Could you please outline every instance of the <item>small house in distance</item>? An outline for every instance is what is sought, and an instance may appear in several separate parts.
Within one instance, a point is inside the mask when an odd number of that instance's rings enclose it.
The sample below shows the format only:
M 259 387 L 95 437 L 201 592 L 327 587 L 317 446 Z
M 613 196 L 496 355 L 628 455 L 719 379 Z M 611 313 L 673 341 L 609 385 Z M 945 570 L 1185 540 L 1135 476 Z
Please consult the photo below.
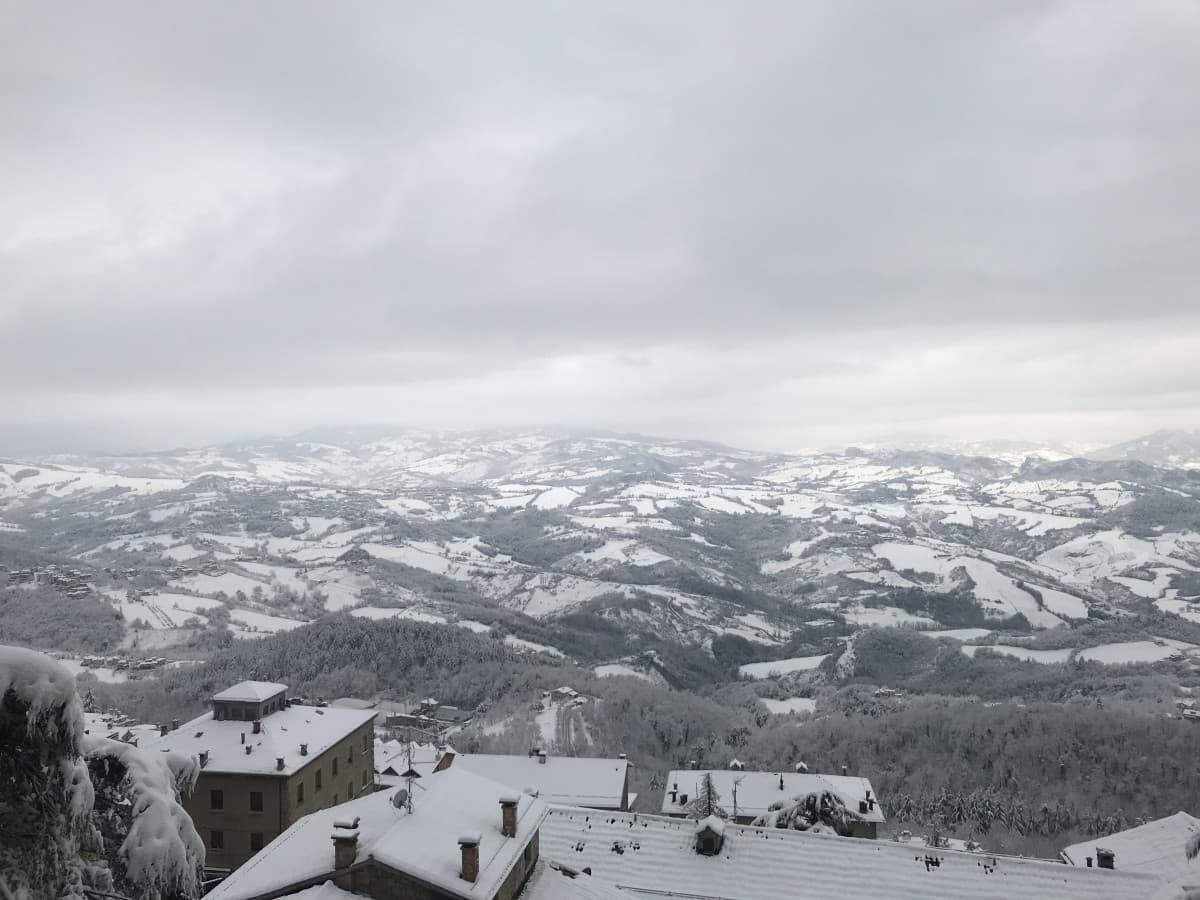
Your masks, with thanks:
M 721 808 L 728 819 L 738 824 L 748 825 L 778 810 L 791 806 L 809 795 L 828 792 L 838 798 L 851 815 L 850 836 L 876 839 L 879 825 L 885 821 L 881 805 L 868 779 L 853 776 L 816 774 L 804 771 L 790 772 L 745 771 L 740 763 L 726 770 L 674 770 L 668 773 L 661 811 L 665 815 L 678 818 L 694 816 L 693 805 L 700 796 L 705 779 L 709 779 Z
M 173 751 L 198 758 L 201 768 L 196 787 L 182 802 L 206 845 L 206 868 L 216 877 L 236 869 L 302 816 L 374 791 L 373 726 L 375 710 L 321 708 L 293 703 L 286 699 L 287 685 L 247 680 L 212 696 L 212 710 L 142 746 Z

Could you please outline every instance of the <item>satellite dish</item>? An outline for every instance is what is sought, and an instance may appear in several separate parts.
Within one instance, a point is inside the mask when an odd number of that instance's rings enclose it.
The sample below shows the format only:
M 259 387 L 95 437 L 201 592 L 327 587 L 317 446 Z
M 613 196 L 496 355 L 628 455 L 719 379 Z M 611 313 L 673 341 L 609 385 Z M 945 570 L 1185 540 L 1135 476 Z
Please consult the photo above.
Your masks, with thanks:
M 407 808 L 409 793 L 407 789 L 401 789 L 392 797 L 392 804 L 395 808 L 400 809 Z

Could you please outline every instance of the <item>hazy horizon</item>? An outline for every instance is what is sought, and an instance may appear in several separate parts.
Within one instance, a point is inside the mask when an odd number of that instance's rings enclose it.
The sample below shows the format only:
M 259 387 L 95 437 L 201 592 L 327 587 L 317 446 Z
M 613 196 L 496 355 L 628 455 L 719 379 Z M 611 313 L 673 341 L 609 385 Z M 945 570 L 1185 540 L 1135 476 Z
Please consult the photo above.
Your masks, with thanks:
M 727 440 L 717 435 L 675 434 L 650 430 L 620 429 L 546 422 L 498 427 L 441 427 L 421 424 L 393 425 L 378 423 L 357 423 L 342 425 L 316 424 L 288 432 L 247 432 L 174 443 L 130 440 L 124 432 L 91 427 L 79 429 L 9 429 L 0 424 L 0 459 L 36 459 L 57 456 L 134 456 L 231 445 L 250 445 L 279 441 L 307 441 L 333 444 L 355 440 L 368 441 L 429 433 L 450 436 L 475 433 L 518 434 L 541 432 L 687 441 L 720 445 L 735 449 L 766 453 L 795 454 L 813 451 L 840 451 L 851 447 L 911 449 L 938 449 L 975 446 L 999 448 L 1006 444 L 1037 446 L 1083 455 L 1150 435 L 1167 432 L 1182 432 L 1200 437 L 1200 430 L 1165 427 L 1121 435 L 1106 441 L 1064 441 L 1044 438 L 1001 435 L 961 438 L 927 433 L 890 432 L 868 440 L 831 441 L 827 443 L 789 446 L 760 445 Z

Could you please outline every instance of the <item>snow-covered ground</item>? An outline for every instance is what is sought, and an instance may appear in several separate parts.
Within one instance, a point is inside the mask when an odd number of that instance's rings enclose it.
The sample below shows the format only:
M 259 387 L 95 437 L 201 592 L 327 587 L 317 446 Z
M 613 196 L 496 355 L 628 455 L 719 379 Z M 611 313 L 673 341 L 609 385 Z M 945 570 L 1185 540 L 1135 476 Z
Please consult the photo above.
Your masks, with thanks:
M 1026 661 L 1048 664 L 1053 663 L 1065 663 L 1075 651 L 1071 648 L 1044 650 L 1033 649 L 1017 646 L 996 644 L 998 645 L 986 645 L 986 648 L 1000 655 L 1009 656 Z M 963 645 L 961 649 L 963 653 L 969 656 L 973 656 L 985 647 L 974 645 Z
M 815 656 L 799 657 L 765 662 L 746 664 L 739 667 L 739 671 L 742 676 L 757 680 L 790 673 L 815 669 L 829 654 Z
M 519 638 L 512 635 L 505 635 L 504 640 L 505 644 L 515 649 L 528 651 L 536 653 L 545 653 L 553 656 L 562 657 L 564 654 L 556 648 L 546 645 Z
M 785 699 L 759 699 L 761 703 L 773 714 L 810 713 L 814 712 L 816 707 L 816 701 L 810 698 L 793 697 Z
M 625 664 L 607 664 L 594 667 L 595 674 L 601 677 L 605 677 L 624 676 L 633 677 L 652 682 L 656 680 L 645 672 L 639 670 Z

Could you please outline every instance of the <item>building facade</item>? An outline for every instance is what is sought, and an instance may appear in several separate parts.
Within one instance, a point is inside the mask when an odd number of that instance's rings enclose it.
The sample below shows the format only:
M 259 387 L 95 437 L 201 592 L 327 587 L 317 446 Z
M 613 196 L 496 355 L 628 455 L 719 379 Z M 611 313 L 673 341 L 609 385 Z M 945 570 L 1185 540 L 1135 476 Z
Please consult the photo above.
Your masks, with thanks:
M 287 702 L 287 685 L 245 681 L 213 697 L 211 711 L 160 737 L 150 745 L 198 757 L 202 769 L 194 789 L 182 802 L 206 846 L 206 869 L 213 875 L 222 875 L 237 869 L 301 817 L 374 791 L 373 760 L 374 710 L 321 709 Z

